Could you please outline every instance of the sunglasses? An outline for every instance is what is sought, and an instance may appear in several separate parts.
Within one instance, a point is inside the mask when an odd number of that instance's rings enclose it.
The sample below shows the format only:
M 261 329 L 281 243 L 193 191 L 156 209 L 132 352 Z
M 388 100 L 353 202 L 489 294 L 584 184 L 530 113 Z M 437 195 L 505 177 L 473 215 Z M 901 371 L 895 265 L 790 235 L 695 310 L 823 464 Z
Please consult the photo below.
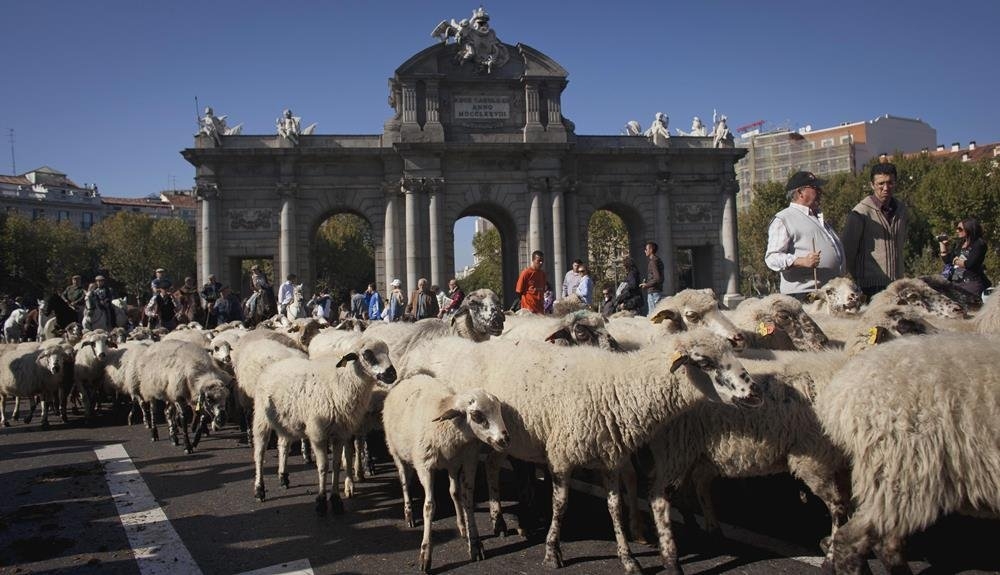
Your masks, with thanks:
M 965 231 L 963 227 L 962 226 L 958 226 L 956 229 L 956 231 Z

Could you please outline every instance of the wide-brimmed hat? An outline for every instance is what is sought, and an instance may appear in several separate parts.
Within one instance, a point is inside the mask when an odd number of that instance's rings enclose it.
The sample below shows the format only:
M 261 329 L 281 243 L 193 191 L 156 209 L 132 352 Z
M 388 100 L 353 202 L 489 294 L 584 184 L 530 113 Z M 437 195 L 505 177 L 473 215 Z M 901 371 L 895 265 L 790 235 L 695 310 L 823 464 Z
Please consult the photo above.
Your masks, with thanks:
M 105 276 L 101 275 L 98 275 L 93 279 L 98 280 L 104 280 L 106 279 Z
M 167 271 L 163 268 L 159 268 L 155 269 L 154 273 L 164 273 Z
M 398 279 L 393 279 L 391 283 L 392 286 L 394 287 L 398 287 L 401 285 L 401 281 Z

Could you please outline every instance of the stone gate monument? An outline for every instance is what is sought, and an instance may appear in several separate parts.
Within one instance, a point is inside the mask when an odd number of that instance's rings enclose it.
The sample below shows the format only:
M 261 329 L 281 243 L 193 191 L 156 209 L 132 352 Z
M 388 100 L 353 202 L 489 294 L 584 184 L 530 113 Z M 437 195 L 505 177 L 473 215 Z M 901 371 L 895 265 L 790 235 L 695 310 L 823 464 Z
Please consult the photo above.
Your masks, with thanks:
M 403 279 L 407 290 L 415 288 L 419 276 L 443 286 L 454 273 L 453 223 L 466 216 L 484 216 L 496 226 L 502 239 L 502 272 L 508 305 L 517 276 L 536 248 L 546 252 L 546 270 L 558 294 L 564 273 L 574 258 L 586 259 L 587 226 L 594 212 L 605 208 L 621 217 L 628 229 L 631 255 L 644 271 L 643 243 L 656 240 L 666 267 L 665 293 L 676 291 L 675 249 L 686 249 L 693 255 L 693 284 L 731 298 L 737 295 L 739 271 L 737 243 L 734 164 L 746 151 L 738 148 L 713 148 L 712 137 L 672 137 L 657 145 L 645 137 L 576 135 L 573 123 L 563 116 L 561 102 L 568 74 L 555 60 L 525 44 L 504 44 L 489 25 L 489 15 L 479 8 L 469 20 L 442 22 L 433 32 L 442 41 L 412 56 L 396 69 L 389 81 L 389 104 L 395 112 L 378 135 L 313 135 L 196 135 L 194 146 L 181 153 L 195 168 L 200 209 L 197 229 L 199 277 L 214 273 L 226 284 L 240 285 L 240 260 L 273 257 L 277 278 L 293 272 L 310 281 L 315 275 L 314 239 L 321 223 L 336 213 L 352 213 L 370 222 L 375 236 L 376 277 L 381 291 L 394 276 Z

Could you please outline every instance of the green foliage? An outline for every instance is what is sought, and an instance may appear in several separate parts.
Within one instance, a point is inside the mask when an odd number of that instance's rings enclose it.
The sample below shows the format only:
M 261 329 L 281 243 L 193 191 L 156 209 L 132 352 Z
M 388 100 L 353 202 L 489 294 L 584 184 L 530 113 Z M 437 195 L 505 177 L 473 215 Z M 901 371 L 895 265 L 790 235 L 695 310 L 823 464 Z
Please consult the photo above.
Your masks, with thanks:
M 362 292 L 369 282 L 375 281 L 375 245 L 373 231 L 369 223 L 357 215 L 342 213 L 333 215 L 320 226 L 316 240 L 317 273 L 315 290 L 325 286 L 329 289 L 335 301 L 346 301 L 351 288 Z
M 607 284 L 616 285 L 624 279 L 624 269 L 621 263 L 623 257 L 629 253 L 629 238 L 625 224 L 619 216 L 607 210 L 598 210 L 591 217 L 588 228 L 588 249 L 590 273 L 595 283 L 595 291 L 599 291 L 601 287 Z M 556 270 L 557 273 L 565 273 L 565 270 Z
M 48 219 L 30 220 L 20 215 L 11 215 L 0 222 L 0 259 L 3 263 L 0 292 L 40 297 L 61 289 L 69 283 L 69 278 L 75 273 L 87 273 L 91 268 L 92 254 L 84 233 L 67 222 L 56 222 Z
M 468 293 L 477 289 L 487 288 L 493 290 L 503 302 L 503 289 L 501 263 L 502 259 L 500 234 L 498 230 L 493 227 L 484 232 L 476 233 L 473 239 L 473 250 L 478 262 L 473 271 L 457 282 L 464 293 Z
M 997 250 L 1000 239 L 1000 170 L 988 159 L 974 163 L 951 159 L 940 161 L 924 155 L 908 158 L 893 158 L 898 174 L 895 197 L 909 207 L 909 227 L 904 257 L 906 276 L 916 276 L 937 273 L 942 267 L 934 236 L 940 233 L 954 234 L 955 222 L 971 217 L 977 219 L 983 226 L 985 240 L 990 248 L 986 260 L 986 275 L 993 281 L 1000 279 L 1000 255 Z M 756 189 L 750 209 L 739 215 L 741 286 L 743 293 L 750 295 L 776 290 L 777 274 L 767 269 L 763 262 L 767 239 L 767 227 L 775 213 L 787 206 L 782 183 L 769 183 Z M 874 160 L 856 174 L 840 174 L 829 177 L 822 199 L 824 217 L 837 232 L 842 231 L 847 215 L 855 204 L 871 192 L 869 173 Z

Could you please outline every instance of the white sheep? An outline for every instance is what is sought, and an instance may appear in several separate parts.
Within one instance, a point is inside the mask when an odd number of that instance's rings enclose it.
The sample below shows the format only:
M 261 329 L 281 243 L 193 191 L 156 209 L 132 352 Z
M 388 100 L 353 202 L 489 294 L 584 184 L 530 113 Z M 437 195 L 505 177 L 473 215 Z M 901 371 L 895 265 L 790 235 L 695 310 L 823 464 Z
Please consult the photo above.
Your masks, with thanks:
M 391 362 L 386 343 L 371 338 L 341 358 L 317 359 L 290 358 L 271 364 L 262 372 L 255 396 L 253 425 L 255 469 L 254 496 L 264 501 L 263 462 L 268 434 L 273 430 L 280 438 L 308 438 L 312 444 L 319 480 L 319 493 L 316 499 L 316 512 L 324 516 L 327 511 L 326 491 L 327 447 L 332 441 L 334 454 L 338 454 L 364 416 L 372 390 L 377 381 L 390 384 L 396 381 L 396 371 Z M 331 491 L 329 504 L 334 513 L 343 513 L 343 505 L 336 487 L 339 481 L 340 457 L 333 457 L 333 487 Z
M 387 445 L 395 463 L 402 486 L 405 521 L 410 528 L 414 526 L 412 506 L 408 486 L 409 470 L 414 468 L 425 493 L 423 512 L 423 537 L 419 553 L 421 570 L 428 573 L 432 559 L 431 528 L 435 506 L 433 469 L 447 469 L 459 533 L 467 539 L 469 555 L 472 560 L 484 560 L 484 553 L 474 516 L 473 495 L 479 448 L 482 442 L 500 452 L 508 447 L 509 439 L 501 413 L 500 401 L 480 388 L 457 393 L 443 382 L 425 375 L 419 375 L 399 382 L 387 395 L 383 411 Z
M 558 317 L 545 316 L 534 314 L 527 316 L 515 316 L 503 332 L 502 337 L 514 341 L 539 343 L 543 341 L 560 345 L 591 345 L 610 351 L 622 351 L 621 347 L 608 331 L 605 320 L 599 313 L 584 309 Z
M 4 408 L 6 397 L 31 397 L 38 395 L 42 398 L 41 427 L 48 427 L 48 403 L 57 397 L 63 378 L 63 373 L 71 359 L 67 349 L 59 345 L 43 345 L 29 343 L 16 346 L 5 346 L 0 354 L 0 425 L 8 426 Z M 25 417 L 25 423 L 29 423 L 32 415 Z
M 819 289 L 809 294 L 807 301 L 803 306 L 807 313 L 814 318 L 823 315 L 838 317 L 850 317 L 856 315 L 860 310 L 863 299 L 863 293 L 859 287 L 851 278 L 840 276 L 832 279 L 827 282 Z
M 821 350 L 829 342 L 822 330 L 804 310 L 801 303 L 793 297 L 782 294 L 772 294 L 761 298 L 751 298 L 742 302 L 729 316 L 736 327 L 742 330 L 747 342 L 747 348 L 811 351 Z
M 109 349 L 108 334 L 104 330 L 100 329 L 86 333 L 80 341 L 74 347 L 75 354 L 73 370 L 74 385 L 79 389 L 83 397 L 84 405 L 85 420 L 89 422 L 94 410 L 95 400 L 100 397 L 105 374 L 105 363 Z
M 989 336 L 944 333 L 924 338 L 908 338 L 889 343 L 853 358 L 817 397 L 815 407 L 821 423 L 833 442 L 847 453 L 853 464 L 851 480 L 856 510 L 832 541 L 832 560 L 836 573 L 862 573 L 872 546 L 892 573 L 909 571 L 902 555 L 902 543 L 909 534 L 931 525 L 938 517 L 961 510 L 994 515 L 1000 513 L 1000 373 L 996 368 L 1000 339 Z
M 153 340 L 146 339 L 142 340 L 130 340 L 108 350 L 105 361 L 104 378 L 104 386 L 130 398 L 131 404 L 127 419 L 128 426 L 133 425 L 135 411 L 137 410 L 145 416 L 145 412 L 141 409 L 137 375 L 131 380 L 127 375 L 129 371 L 128 365 L 133 364 L 132 370 L 135 374 L 138 367 L 137 358 L 143 354 L 146 348 L 153 344 Z
M 626 351 L 634 351 L 667 335 L 698 328 L 705 328 L 729 340 L 736 350 L 743 350 L 746 346 L 746 340 L 744 335 L 720 309 L 717 298 L 711 289 L 686 289 L 674 295 L 661 299 L 647 319 L 641 316 L 631 317 L 618 317 L 608 321 L 608 330 Z
M 887 288 L 871 297 L 870 306 L 875 307 L 886 304 L 907 305 L 921 308 L 928 314 L 953 319 L 961 319 L 966 317 L 966 311 L 963 305 L 936 291 L 925 279 L 911 278 L 902 278 L 891 282 Z
M 473 345 L 454 338 L 438 342 L 419 369 L 463 390 L 480 386 L 504 403 L 503 414 L 511 438 L 510 455 L 522 460 L 548 466 L 553 478 L 553 518 L 546 541 L 545 566 L 562 566 L 559 537 L 567 502 L 568 481 L 574 469 L 587 468 L 600 472 L 607 486 L 609 511 L 614 524 L 619 557 L 627 573 L 639 573 L 639 566 L 631 554 L 621 521 L 619 474 L 637 448 L 648 443 L 657 429 L 703 395 L 720 401 L 758 403 L 751 378 L 736 358 L 730 342 L 704 329 L 681 333 L 631 354 L 613 354 L 590 347 L 525 346 L 500 339 Z M 499 501 L 490 500 L 495 532 L 500 529 Z
M 159 341 L 150 346 L 136 359 L 139 394 L 143 401 L 144 417 L 151 428 L 151 437 L 154 441 L 159 438 L 151 407 L 154 400 L 166 402 L 165 412 L 168 420 L 170 436 L 174 445 L 178 445 L 177 429 L 183 429 L 185 453 L 192 453 L 200 439 L 203 425 L 196 426 L 194 442 L 190 440 L 184 406 L 192 406 L 204 399 L 209 412 L 217 419 L 221 418 L 230 392 L 231 377 L 217 366 L 205 348 L 188 341 Z
M 985 334 L 1000 334 L 1000 296 L 987 298 L 984 304 L 975 317 L 974 322 L 975 328 L 978 333 Z

